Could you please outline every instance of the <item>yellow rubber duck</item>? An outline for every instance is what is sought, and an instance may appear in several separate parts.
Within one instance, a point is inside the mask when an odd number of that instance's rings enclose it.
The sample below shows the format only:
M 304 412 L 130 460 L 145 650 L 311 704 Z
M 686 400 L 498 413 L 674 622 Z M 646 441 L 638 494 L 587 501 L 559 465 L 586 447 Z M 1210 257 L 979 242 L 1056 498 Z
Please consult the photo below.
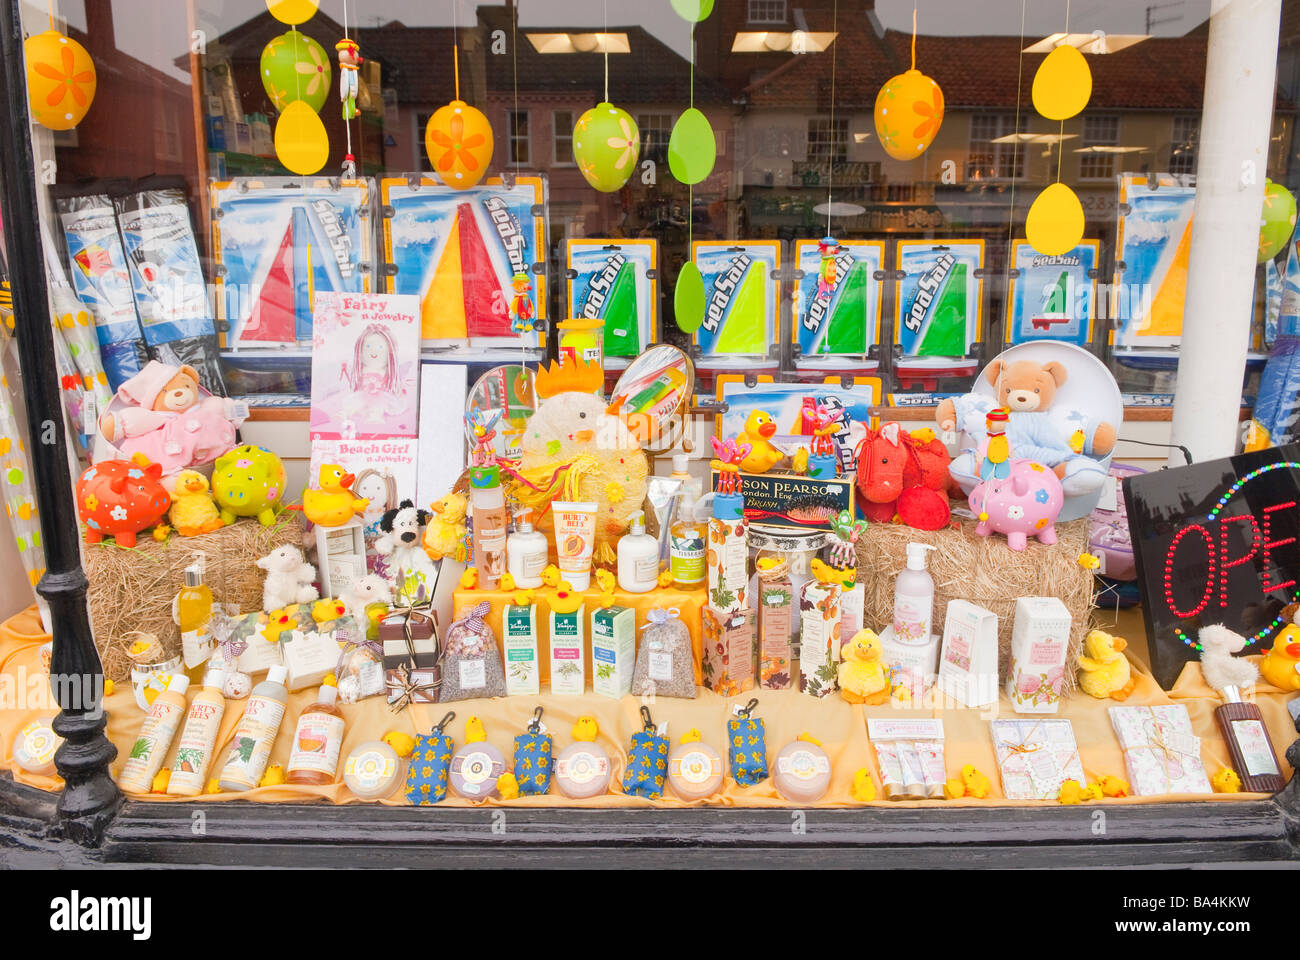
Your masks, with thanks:
M 1079 686 L 1089 695 L 1098 699 L 1110 698 L 1121 702 L 1130 695 L 1136 684 L 1129 662 L 1123 652 L 1127 645 L 1123 638 L 1113 636 L 1101 630 L 1093 630 L 1085 637 L 1083 654 L 1079 658 Z
M 748 444 L 752 447 L 750 454 L 741 461 L 739 465 L 742 472 L 759 474 L 765 473 L 782 460 L 785 456 L 769 440 L 777 431 L 777 425 L 771 414 L 761 410 L 753 410 L 746 419 L 744 426 L 736 441 L 737 445 Z
M 584 742 L 594 742 L 598 736 L 599 730 L 596 719 L 589 715 L 583 715 L 578 718 L 571 731 L 575 741 Z
M 273 610 L 267 616 L 267 623 L 260 628 L 260 632 L 266 641 L 272 643 L 278 642 L 283 631 L 293 629 L 295 625 L 295 620 L 289 608 Z
M 285 783 L 285 773 L 283 767 L 279 764 L 272 764 L 267 767 L 265 772 L 258 785 L 262 787 L 277 786 Z
M 399 758 L 409 757 L 414 748 L 416 741 L 414 737 L 404 732 L 396 730 L 390 730 L 382 736 L 382 741 L 393 749 Z
M 1222 767 L 1211 777 L 1211 784 L 1215 792 L 1224 793 L 1233 793 L 1240 792 L 1242 787 L 1241 779 L 1235 771 L 1227 767 Z
M 884 704 L 890 697 L 890 684 L 881 658 L 883 650 L 879 637 L 869 628 L 858 632 L 842 652 L 844 659 L 838 666 L 837 674 L 842 698 L 849 703 Z
M 465 731 L 465 743 L 471 743 L 482 742 L 486 740 L 486 735 L 483 723 L 477 715 L 473 715 L 466 720 Z
M 207 478 L 196 470 L 186 469 L 177 474 L 171 492 L 171 506 L 167 515 L 176 530 L 181 536 L 189 537 L 213 532 L 224 526 L 217 506 L 212 496 Z
M 874 801 L 877 796 L 877 790 L 875 782 L 869 770 L 864 767 L 856 771 L 851 788 L 851 794 L 854 800 L 864 803 Z
M 497 791 L 501 799 L 506 800 L 511 800 L 516 799 L 519 795 L 519 788 L 518 781 L 512 772 L 505 772 L 497 778 L 496 787 Z
M 307 519 L 316 524 L 328 527 L 342 526 L 350 521 L 354 515 L 362 513 L 369 505 L 369 499 L 356 498 L 349 490 L 356 477 L 337 464 L 325 464 L 320 467 L 318 478 L 318 489 L 305 489 L 303 493 L 302 508 Z
M 1130 785 L 1125 779 L 1112 775 L 1104 775 L 1098 780 L 1103 796 L 1113 798 L 1127 797 L 1130 792 Z
M 584 599 L 582 594 L 572 590 L 568 583 L 562 581 L 558 588 L 548 593 L 547 598 L 548 605 L 552 612 L 563 614 L 574 613 L 583 605 Z
M 1300 690 L 1300 627 L 1294 624 L 1288 624 L 1277 636 L 1271 648 L 1264 653 L 1259 665 L 1261 675 L 1272 685 L 1284 691 L 1293 691 Z
M 341 618 L 346 612 L 346 606 L 341 600 L 327 597 L 313 602 L 311 609 L 311 617 L 316 624 L 322 626 L 329 625 Z

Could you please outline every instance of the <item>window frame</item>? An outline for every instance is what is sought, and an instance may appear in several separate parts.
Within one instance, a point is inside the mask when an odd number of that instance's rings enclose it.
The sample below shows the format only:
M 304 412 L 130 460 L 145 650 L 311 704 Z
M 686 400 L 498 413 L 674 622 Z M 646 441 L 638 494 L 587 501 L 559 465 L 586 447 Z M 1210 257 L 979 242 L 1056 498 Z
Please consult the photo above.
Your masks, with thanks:
M 528 108 L 516 109 L 512 107 L 506 110 L 506 131 L 507 161 L 512 167 L 532 166 L 531 133 L 531 112 Z M 521 137 L 517 131 L 517 119 L 521 115 L 524 119 L 524 132 Z M 523 157 L 516 154 L 516 144 L 522 142 L 525 149 Z
M 1122 120 L 1120 114 L 1093 114 L 1083 118 L 1080 130 L 1080 140 L 1081 148 L 1097 146 L 1119 146 L 1121 138 Z M 1078 180 L 1094 182 L 1113 179 L 1122 167 L 1116 163 L 1118 154 L 1085 152 L 1079 154 Z M 1114 135 L 1108 140 L 1094 132 L 1090 132 L 1089 125 L 1114 122 Z

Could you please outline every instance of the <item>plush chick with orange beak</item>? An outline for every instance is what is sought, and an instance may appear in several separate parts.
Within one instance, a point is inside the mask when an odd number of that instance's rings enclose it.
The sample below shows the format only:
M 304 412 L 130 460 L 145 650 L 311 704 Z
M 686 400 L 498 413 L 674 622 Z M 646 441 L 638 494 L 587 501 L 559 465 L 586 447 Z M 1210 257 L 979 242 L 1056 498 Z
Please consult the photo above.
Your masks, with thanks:
M 188 537 L 213 532 L 224 526 L 206 478 L 197 471 L 186 469 L 177 474 L 171 493 L 171 506 L 168 515 L 178 534 Z
M 318 482 L 319 489 L 304 489 L 302 508 L 307 519 L 316 524 L 328 527 L 342 526 L 366 509 L 369 503 L 368 499 L 358 499 L 349 491 L 356 477 L 337 464 L 325 464 L 320 467 Z
M 752 448 L 750 453 L 739 465 L 742 472 L 764 474 L 782 460 L 785 455 L 769 441 L 777 432 L 776 420 L 765 411 L 755 410 L 747 417 L 743 429 L 737 438 L 737 445 L 749 444 Z

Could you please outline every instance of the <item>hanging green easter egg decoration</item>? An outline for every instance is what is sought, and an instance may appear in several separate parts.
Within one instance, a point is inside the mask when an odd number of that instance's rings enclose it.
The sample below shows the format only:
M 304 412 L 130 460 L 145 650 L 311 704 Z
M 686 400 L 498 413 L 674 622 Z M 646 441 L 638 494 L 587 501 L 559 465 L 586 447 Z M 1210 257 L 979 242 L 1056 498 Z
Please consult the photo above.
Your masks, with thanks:
M 282 111 L 292 102 L 304 101 L 313 111 L 320 111 L 331 91 L 332 70 L 328 54 L 317 41 L 295 30 L 291 30 L 271 40 L 264 48 L 261 56 L 259 73 L 265 90 L 277 110 Z
M 677 14 L 685 20 L 689 22 L 697 23 L 702 21 L 710 15 L 714 6 L 714 0 L 671 0 L 672 5 Z
M 668 147 L 668 159 L 671 172 L 680 183 L 691 185 L 696 184 L 707 178 L 713 169 L 716 159 L 716 140 L 709 121 L 701 111 L 695 108 L 688 108 L 681 116 L 672 129 Z
M 296 101 L 289 104 L 280 115 L 276 123 L 274 134 L 274 144 L 277 157 L 284 166 L 295 174 L 306 176 L 317 172 L 327 163 L 329 152 L 328 135 L 318 113 L 303 101 Z
M 1258 262 L 1264 262 L 1274 257 L 1285 247 L 1295 230 L 1297 218 L 1297 200 L 1285 187 L 1266 179 L 1264 198 L 1260 224 L 1260 235 L 1258 251 Z
M 639 129 L 630 114 L 608 102 L 603 102 L 581 115 L 573 129 L 573 152 L 580 171 L 589 184 L 598 191 L 611 192 L 619 190 L 627 181 L 636 168 L 640 152 Z
M 701 325 L 704 319 L 706 306 L 706 296 L 703 276 L 695 263 L 691 261 L 684 264 L 679 273 L 674 292 L 674 316 L 679 329 L 688 334 L 694 334 Z

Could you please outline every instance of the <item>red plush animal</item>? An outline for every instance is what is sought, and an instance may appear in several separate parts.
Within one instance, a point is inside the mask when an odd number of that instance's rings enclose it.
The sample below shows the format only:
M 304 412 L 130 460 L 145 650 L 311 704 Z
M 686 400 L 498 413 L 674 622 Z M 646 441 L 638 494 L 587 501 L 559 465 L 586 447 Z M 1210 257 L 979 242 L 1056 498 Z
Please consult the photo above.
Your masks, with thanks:
M 87 543 L 98 543 L 106 536 L 112 536 L 121 547 L 135 547 L 137 533 L 157 523 L 170 507 L 170 496 L 161 482 L 162 467 L 141 457 L 138 461 L 116 460 L 102 461 L 83 472 L 76 485 L 76 497 L 79 517 L 86 524 L 85 539 Z
M 869 430 L 856 451 L 856 485 L 860 496 L 859 505 L 864 515 L 872 522 L 892 522 L 896 515 L 903 524 L 922 530 L 938 530 L 951 520 L 947 494 L 952 484 L 948 468 L 950 457 L 942 442 L 932 436 L 912 436 L 895 422 L 888 422 L 877 431 Z

